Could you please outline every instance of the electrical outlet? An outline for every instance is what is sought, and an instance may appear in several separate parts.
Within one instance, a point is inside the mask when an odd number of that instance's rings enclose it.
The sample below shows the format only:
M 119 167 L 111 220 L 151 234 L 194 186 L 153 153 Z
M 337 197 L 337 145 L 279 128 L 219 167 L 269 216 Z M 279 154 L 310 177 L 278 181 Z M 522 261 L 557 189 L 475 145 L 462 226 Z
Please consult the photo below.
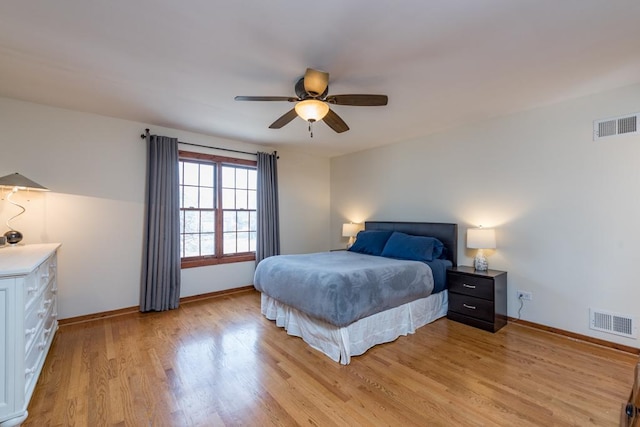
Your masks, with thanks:
M 520 299 L 530 301 L 532 300 L 532 293 L 530 292 L 518 290 L 517 293 L 517 298 Z

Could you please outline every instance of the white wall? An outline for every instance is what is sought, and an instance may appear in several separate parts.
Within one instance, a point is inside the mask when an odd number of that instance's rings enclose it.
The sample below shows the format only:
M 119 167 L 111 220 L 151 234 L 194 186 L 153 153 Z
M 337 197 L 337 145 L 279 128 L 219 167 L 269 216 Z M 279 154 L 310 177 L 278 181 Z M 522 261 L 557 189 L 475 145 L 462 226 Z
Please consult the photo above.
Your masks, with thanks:
M 55 108 L 0 97 L 0 176 L 17 172 L 51 189 L 49 193 L 16 194 L 15 200 L 23 202 L 28 211 L 11 224 L 24 234 L 24 243 L 59 242 L 63 244 L 59 254 L 59 312 L 61 319 L 138 305 L 142 242 L 145 170 L 145 144 L 139 135 L 149 126 L 153 133 L 175 137 L 191 143 L 230 148 L 251 152 L 268 148 L 135 122 Z M 329 249 L 329 240 L 326 231 L 329 226 L 329 160 L 280 150 L 279 173 L 282 252 L 309 252 Z M 254 261 L 182 270 L 182 297 L 250 285 L 253 279 Z M 19 210 L 3 201 L 0 205 L 0 220 L 5 232 L 4 221 Z M 208 150 L 184 146 L 188 150 L 203 151 Z
M 459 224 L 460 264 L 471 265 L 474 252 L 464 249 L 466 228 L 479 225 L 497 228 L 497 249 L 489 257 L 490 268 L 508 271 L 508 314 L 517 318 L 519 305 L 514 293 L 519 289 L 533 292 L 533 301 L 525 303 L 520 315 L 525 320 L 639 348 L 638 340 L 593 331 L 588 328 L 589 307 L 640 317 L 640 283 L 636 272 L 640 259 L 637 243 L 640 239 L 640 135 L 627 136 L 593 142 L 592 137 L 592 120 L 640 111 L 640 84 L 460 128 L 445 133 L 331 159 L 332 246 L 341 245 L 340 226 L 343 221 L 390 220 L 454 222 Z
M 327 232 L 330 228 L 330 158 L 321 158 L 293 152 L 277 152 L 280 157 L 278 164 L 279 186 L 280 201 L 279 199 L 281 232 L 281 253 L 285 254 L 327 251 L 330 247 L 330 236 Z M 280 179 L 287 176 L 289 179 Z

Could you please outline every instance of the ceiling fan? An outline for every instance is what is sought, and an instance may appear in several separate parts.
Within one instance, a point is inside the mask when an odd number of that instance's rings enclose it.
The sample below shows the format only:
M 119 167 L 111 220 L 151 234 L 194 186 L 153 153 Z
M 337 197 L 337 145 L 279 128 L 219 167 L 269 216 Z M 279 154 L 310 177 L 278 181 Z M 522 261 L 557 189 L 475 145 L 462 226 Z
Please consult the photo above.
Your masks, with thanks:
M 295 107 L 280 117 L 268 127 L 272 129 L 280 129 L 298 116 L 309 123 L 309 130 L 313 138 L 311 124 L 318 121 L 322 120 L 337 133 L 341 133 L 350 129 L 342 118 L 329 108 L 329 104 L 351 106 L 382 106 L 387 105 L 388 99 L 387 95 L 359 94 L 328 95 L 328 88 L 329 73 L 313 69 L 307 68 L 304 76 L 299 79 L 295 85 L 295 92 L 298 97 L 276 96 L 236 96 L 235 101 L 279 101 L 296 102 Z

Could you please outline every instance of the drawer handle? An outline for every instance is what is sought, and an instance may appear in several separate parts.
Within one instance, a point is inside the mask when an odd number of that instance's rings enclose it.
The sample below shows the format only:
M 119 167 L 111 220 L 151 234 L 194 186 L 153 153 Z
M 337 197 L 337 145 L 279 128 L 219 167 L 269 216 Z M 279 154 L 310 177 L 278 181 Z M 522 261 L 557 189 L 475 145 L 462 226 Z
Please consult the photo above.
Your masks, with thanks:
M 464 283 L 463 282 L 463 287 L 471 289 L 476 289 L 476 286 L 475 285 L 471 285 Z
M 37 312 L 38 313 L 38 317 L 43 318 L 45 317 L 47 311 L 46 309 L 42 309 Z
M 468 305 L 463 303 L 463 306 L 468 309 L 476 310 L 476 307 L 474 306 Z
M 56 319 L 58 315 L 57 313 L 53 313 L 51 316 L 51 318 L 55 319 L 55 317 Z
M 56 295 L 58 293 L 58 289 L 57 288 L 53 288 L 51 291 L 52 294 Z
M 35 335 L 37 329 L 36 328 L 33 328 L 25 330 L 25 336 Z
M 28 295 L 29 294 L 31 294 L 37 292 L 38 288 L 39 287 L 31 287 L 27 288 Z
M 35 367 L 31 367 L 33 368 L 25 369 L 25 377 L 32 375 L 36 372 L 36 368 Z
M 42 351 L 46 348 L 46 341 L 43 341 L 38 344 L 38 348 L 41 352 Z
M 48 299 L 44 301 L 44 306 L 47 307 L 50 305 L 52 305 L 50 304 L 54 301 L 52 299 Z
M 44 333 L 45 337 L 48 337 L 51 332 L 53 328 L 53 326 L 49 328 L 44 330 Z
M 50 275 L 47 271 L 47 273 L 43 273 L 41 277 L 45 279 L 49 278 Z

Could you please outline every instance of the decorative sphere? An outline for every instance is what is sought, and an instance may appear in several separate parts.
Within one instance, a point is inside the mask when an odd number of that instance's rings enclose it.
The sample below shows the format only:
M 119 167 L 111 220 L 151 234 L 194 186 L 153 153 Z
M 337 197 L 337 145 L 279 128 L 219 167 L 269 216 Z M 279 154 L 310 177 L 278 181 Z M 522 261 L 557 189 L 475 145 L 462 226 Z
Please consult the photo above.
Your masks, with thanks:
M 23 238 L 23 234 L 18 231 L 14 230 L 9 230 L 11 231 L 7 231 L 4 235 L 8 244 L 16 244 L 20 242 Z

